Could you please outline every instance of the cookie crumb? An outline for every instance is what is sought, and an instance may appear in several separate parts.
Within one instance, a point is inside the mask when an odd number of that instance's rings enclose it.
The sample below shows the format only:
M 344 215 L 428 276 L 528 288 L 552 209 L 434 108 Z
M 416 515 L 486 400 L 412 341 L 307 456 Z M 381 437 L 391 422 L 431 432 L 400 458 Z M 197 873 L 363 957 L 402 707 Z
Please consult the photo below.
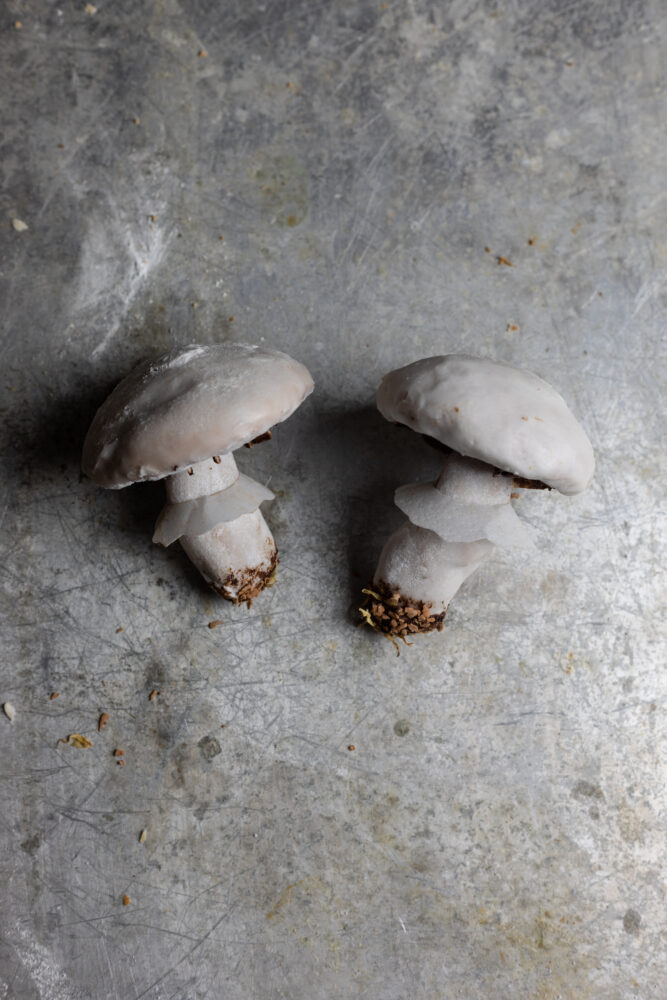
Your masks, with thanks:
M 22 220 L 18 218 L 12 218 L 11 222 L 13 229 L 17 232 L 23 232 L 28 230 L 28 225 Z
M 49 700 L 54 700 L 58 698 L 60 696 L 60 692 L 56 691 L 52 691 L 49 697 Z
M 378 631 L 385 632 L 392 640 L 396 635 L 409 645 L 407 635 L 419 632 L 443 631 L 446 609 L 438 613 L 432 611 L 430 603 L 405 597 L 384 582 L 379 580 L 372 588 L 362 588 L 362 594 L 367 595 L 359 610 L 364 622 Z M 398 656 L 399 650 L 394 642 Z
M 122 897 L 122 904 L 125 906 L 129 906 L 131 902 L 131 900 L 128 894 L 124 894 Z
M 161 693 L 158 689 L 153 689 L 150 693 L 148 697 L 149 701 L 153 701 L 156 697 L 160 695 Z
M 15 718 L 16 712 L 14 705 L 10 702 L 5 702 L 2 706 L 4 713 L 10 722 L 13 722 Z
M 98 730 L 100 733 L 108 722 L 110 717 L 108 712 L 103 712 L 100 716 L 98 722 Z
M 272 433 L 270 429 L 254 438 L 243 446 L 247 448 L 251 448 L 258 444 L 268 440 L 272 440 Z
M 147 831 L 146 829 L 142 829 L 139 835 L 138 840 L 141 844 L 145 843 L 147 838 Z
M 83 735 L 77 733 L 73 733 L 64 738 L 59 739 L 56 746 L 59 747 L 60 743 L 63 743 L 79 749 L 86 748 L 91 748 L 93 745 L 90 739 Z

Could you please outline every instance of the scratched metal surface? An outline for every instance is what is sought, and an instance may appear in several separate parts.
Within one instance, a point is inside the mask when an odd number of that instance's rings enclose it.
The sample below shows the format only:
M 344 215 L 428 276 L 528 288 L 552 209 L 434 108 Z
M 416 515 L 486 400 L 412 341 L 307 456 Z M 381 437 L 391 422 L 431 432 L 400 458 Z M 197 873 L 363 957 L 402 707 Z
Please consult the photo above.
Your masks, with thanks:
M 666 294 L 665 8 L 656 0 L 492 2 L 229 2 L 71 3 L 7 0 L 2 23 L 3 169 L 1 380 L 3 429 L 0 700 L 15 704 L 14 723 L 1 716 L 0 997 L 21 1000 L 271 998 L 622 1000 L 665 997 L 665 828 L 664 521 L 664 321 Z M 463 349 L 532 368 L 560 388 L 586 427 L 598 454 L 598 477 L 582 497 L 527 496 L 519 507 L 540 538 L 534 555 L 497 554 L 456 596 L 444 632 L 401 650 L 356 624 L 350 609 L 398 515 L 391 501 L 395 486 L 437 474 L 437 455 L 415 436 L 385 424 L 373 409 L 373 391 L 382 372 L 423 355 Z M 249 610 L 229 607 L 207 592 L 177 548 L 162 550 L 149 541 L 162 496 L 159 484 L 106 493 L 79 478 L 80 441 L 97 404 L 135 361 L 176 344 L 224 339 L 271 343 L 310 366 L 317 392 L 268 444 L 239 457 L 243 468 L 278 492 L 266 512 L 280 549 L 279 583 Z M 90 750 L 56 744 L 72 731 L 90 737 Z

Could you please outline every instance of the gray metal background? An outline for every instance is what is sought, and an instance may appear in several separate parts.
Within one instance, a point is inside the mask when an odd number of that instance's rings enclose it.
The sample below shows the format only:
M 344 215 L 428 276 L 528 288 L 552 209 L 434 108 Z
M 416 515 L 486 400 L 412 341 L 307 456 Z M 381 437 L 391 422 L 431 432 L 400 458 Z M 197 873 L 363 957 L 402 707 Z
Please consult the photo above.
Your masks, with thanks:
M 60 1000 L 271 1000 L 284 997 L 330 1000 L 585 1000 L 666 997 L 664 558 L 664 317 L 667 287 L 666 7 L 657 0 L 483 0 L 104 2 L 88 14 L 83 3 L 9 0 L 2 13 L 2 482 L 2 644 L 0 696 L 17 707 L 13 725 L 1 715 L 0 998 Z M 398 657 L 388 641 L 356 626 L 350 609 L 387 535 L 401 521 L 391 499 L 397 484 L 435 476 L 439 458 L 415 434 L 386 425 L 372 407 L 381 373 L 425 355 L 461 349 L 532 368 L 559 388 L 589 431 L 599 460 L 595 483 L 582 497 L 525 496 L 519 509 L 539 533 L 538 553 L 499 553 L 456 595 L 443 634 L 422 638 Z M 309 365 L 317 391 L 267 444 L 239 456 L 242 468 L 278 492 L 266 513 L 280 548 L 279 582 L 249 610 L 231 607 L 207 591 L 177 547 L 164 551 L 149 540 L 163 494 L 160 484 L 107 493 L 79 478 L 80 447 L 87 423 L 109 389 L 137 360 L 179 344 L 227 339 L 274 344 Z M 90 736 L 92 750 L 55 745 L 71 731 Z M 110 754 L 124 747 L 124 768 Z

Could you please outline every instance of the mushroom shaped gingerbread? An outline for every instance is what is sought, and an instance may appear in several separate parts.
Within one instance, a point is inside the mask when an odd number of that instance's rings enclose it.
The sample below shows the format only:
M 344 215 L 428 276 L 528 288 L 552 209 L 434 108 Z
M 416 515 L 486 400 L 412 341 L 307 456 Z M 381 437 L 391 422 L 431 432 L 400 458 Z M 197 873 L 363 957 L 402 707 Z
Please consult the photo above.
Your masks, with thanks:
M 177 539 L 214 591 L 233 603 L 250 602 L 273 580 L 278 560 L 275 542 L 258 506 L 274 494 L 238 471 L 232 452 L 240 446 L 271 437 L 269 428 L 290 416 L 314 388 L 308 369 L 284 353 L 260 347 L 231 343 L 210 346 L 190 345 L 139 365 L 117 386 L 96 413 L 84 443 L 82 466 L 85 474 L 101 487 L 119 489 L 140 481 L 166 479 L 167 502 L 158 519 L 153 540 L 167 546 Z
M 377 394 L 377 407 L 387 420 L 405 425 L 445 446 L 448 453 L 438 481 L 398 487 L 394 502 L 410 518 L 385 543 L 362 616 L 375 629 L 404 638 L 411 633 L 441 630 L 448 604 L 462 583 L 497 547 L 513 546 L 532 547 L 532 536 L 510 504 L 517 488 L 547 488 L 574 495 L 587 488 L 594 474 L 594 455 L 588 438 L 559 393 L 536 375 L 509 365 L 466 355 L 446 355 L 421 360 L 385 375 Z

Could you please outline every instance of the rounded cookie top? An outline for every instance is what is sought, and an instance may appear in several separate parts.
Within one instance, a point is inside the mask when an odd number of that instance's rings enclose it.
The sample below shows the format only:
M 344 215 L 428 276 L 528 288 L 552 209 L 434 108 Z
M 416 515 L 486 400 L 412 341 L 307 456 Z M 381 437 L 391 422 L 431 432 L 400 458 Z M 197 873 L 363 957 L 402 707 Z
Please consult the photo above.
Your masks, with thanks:
M 595 459 L 589 439 L 560 394 L 549 384 L 530 372 L 487 359 L 460 354 L 426 358 L 391 372 L 384 377 L 377 393 L 377 407 L 386 419 L 406 425 L 416 431 L 434 438 L 464 456 L 475 458 L 526 479 L 539 480 L 565 494 L 575 494 L 585 489 L 593 478 Z
M 313 381 L 306 367 L 280 351 L 237 343 L 224 343 L 210 346 L 190 345 L 141 364 L 119 383 L 97 412 L 84 442 L 82 466 L 85 474 L 98 484 L 110 488 L 121 488 L 138 481 L 161 479 L 209 457 L 230 452 L 265 432 L 273 425 L 287 418 L 313 390 Z

